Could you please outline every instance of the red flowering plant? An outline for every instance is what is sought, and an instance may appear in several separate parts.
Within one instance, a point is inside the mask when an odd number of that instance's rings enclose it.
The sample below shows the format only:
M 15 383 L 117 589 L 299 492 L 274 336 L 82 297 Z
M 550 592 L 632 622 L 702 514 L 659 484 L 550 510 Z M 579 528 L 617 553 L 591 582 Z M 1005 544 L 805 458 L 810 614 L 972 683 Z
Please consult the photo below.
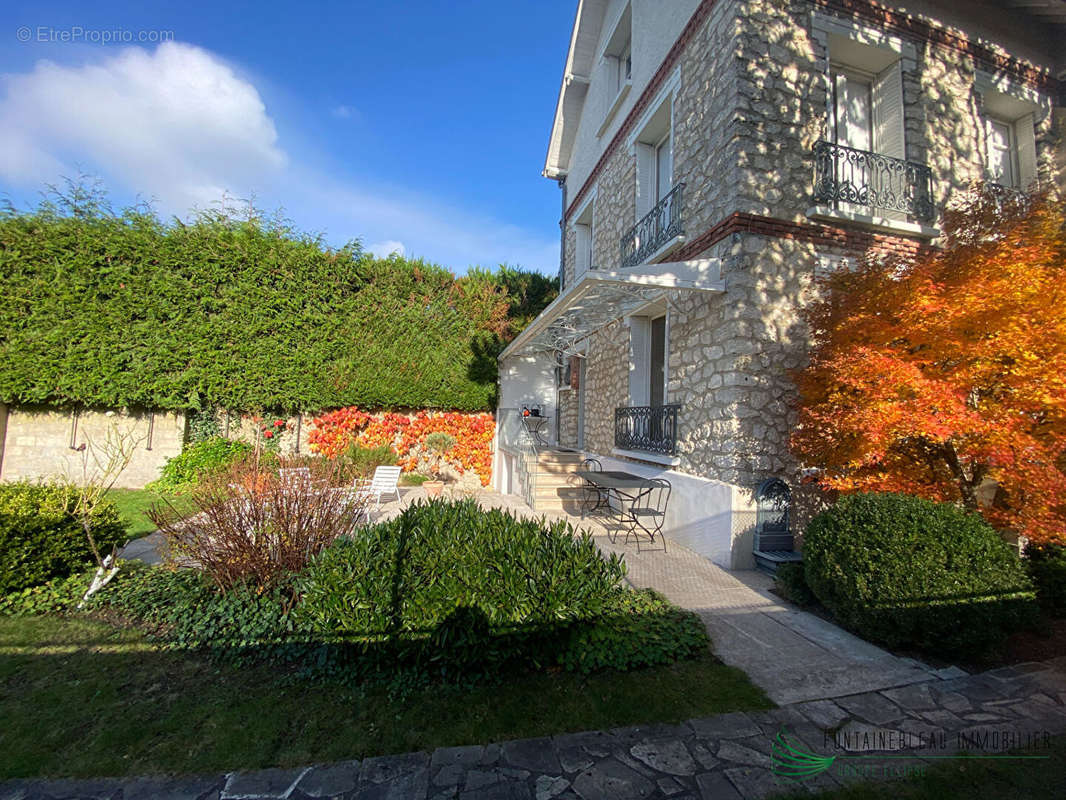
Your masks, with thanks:
M 447 463 L 461 474 L 470 471 L 476 472 L 482 485 L 488 485 L 491 475 L 491 444 L 495 429 L 494 416 L 488 413 L 439 412 L 421 411 L 410 413 L 388 412 L 367 412 L 354 406 L 329 412 L 314 419 L 308 437 L 311 450 L 331 458 L 339 456 L 353 444 L 363 447 L 389 446 L 396 452 L 405 471 L 415 470 L 421 443 L 432 433 L 445 433 L 456 438 L 456 443 L 446 454 Z
M 277 450 L 280 444 L 283 435 L 288 429 L 288 423 L 283 419 L 277 419 L 271 422 L 256 419 L 259 425 L 262 442 L 267 450 Z

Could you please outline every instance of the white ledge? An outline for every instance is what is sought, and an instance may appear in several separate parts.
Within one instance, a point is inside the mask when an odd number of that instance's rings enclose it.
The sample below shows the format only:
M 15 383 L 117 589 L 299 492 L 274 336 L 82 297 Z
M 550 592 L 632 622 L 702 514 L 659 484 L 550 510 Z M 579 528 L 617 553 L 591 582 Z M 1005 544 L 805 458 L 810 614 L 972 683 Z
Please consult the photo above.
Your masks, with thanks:
M 878 231 L 919 237 L 931 239 L 940 236 L 940 229 L 918 223 L 914 223 L 890 218 L 834 208 L 819 205 L 807 209 L 806 216 L 810 218 L 837 223 L 847 223 Z
M 621 456 L 635 460 L 658 464 L 666 466 L 678 466 L 681 462 L 680 457 L 663 455 L 659 454 L 641 451 L 635 451 L 618 448 L 612 448 L 611 455 Z

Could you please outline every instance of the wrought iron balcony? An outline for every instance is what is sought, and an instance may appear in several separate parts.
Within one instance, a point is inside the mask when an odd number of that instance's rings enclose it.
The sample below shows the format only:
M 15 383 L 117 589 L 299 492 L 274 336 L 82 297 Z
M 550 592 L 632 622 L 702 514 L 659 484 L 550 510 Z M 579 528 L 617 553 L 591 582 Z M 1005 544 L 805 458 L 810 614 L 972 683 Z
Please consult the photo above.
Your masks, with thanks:
M 679 183 L 647 214 L 621 238 L 621 267 L 627 267 L 643 263 L 665 244 L 675 237 L 683 235 L 682 218 L 682 199 L 685 183 Z
M 624 407 L 615 409 L 615 447 L 622 449 L 642 451 L 666 455 L 675 455 L 677 450 L 678 417 L 680 405 L 671 404 L 662 406 Z
M 926 165 L 852 148 L 822 140 L 814 145 L 815 173 L 814 202 L 832 205 L 847 203 L 883 211 L 908 214 L 920 221 L 930 223 L 935 219 L 935 209 L 932 198 L 932 173 L 930 168 Z

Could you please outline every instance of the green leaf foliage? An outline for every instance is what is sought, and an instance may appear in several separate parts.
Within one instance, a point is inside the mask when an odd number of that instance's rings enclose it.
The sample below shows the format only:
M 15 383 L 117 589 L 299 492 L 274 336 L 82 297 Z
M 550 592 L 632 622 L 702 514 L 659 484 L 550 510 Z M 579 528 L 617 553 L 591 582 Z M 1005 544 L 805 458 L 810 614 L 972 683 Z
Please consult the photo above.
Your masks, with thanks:
M 0 581 L 0 595 L 42 584 L 55 577 L 65 577 L 82 570 L 94 559 L 85 531 L 75 513 L 77 502 L 74 492 L 63 486 L 20 482 L 0 484 Z M 109 552 L 113 546 L 122 544 L 127 538 L 126 528 L 113 504 L 104 499 L 94 510 L 91 520 L 92 532 L 101 554 Z
M 236 461 L 249 455 L 253 450 L 252 445 L 240 440 L 229 440 L 219 436 L 188 444 L 177 456 L 168 458 L 163 467 L 159 478 L 145 487 L 160 492 L 178 492 L 193 487 L 204 478 L 224 470 Z
M 984 520 L 958 507 L 902 494 L 851 494 L 810 521 L 804 540 L 805 579 L 816 597 L 840 622 L 866 638 L 893 646 L 912 647 L 947 657 L 980 657 L 1001 644 L 1007 634 L 1035 622 L 1036 604 L 1033 587 L 1017 555 Z
M 336 250 L 280 220 L 207 211 L 188 223 L 164 224 L 155 214 L 140 208 L 112 215 L 103 204 L 66 201 L 23 213 L 9 208 L 0 218 L 0 401 L 31 405 L 83 405 L 181 410 L 221 407 L 246 410 L 315 411 L 334 407 L 488 409 L 495 401 L 496 356 L 525 319 L 554 297 L 552 281 L 506 267 L 498 274 L 479 269 L 459 279 L 444 269 L 417 259 L 374 259 L 354 243 Z
M 605 668 L 629 670 L 707 653 L 707 633 L 697 615 L 676 608 L 656 593 L 623 588 L 624 564 L 617 556 L 603 557 L 588 536 L 576 536 L 568 524 L 522 521 L 500 511 L 483 511 L 472 501 L 434 501 L 413 505 L 393 521 L 365 527 L 320 553 L 303 573 L 288 576 L 266 593 L 240 586 L 221 594 L 197 569 L 171 570 L 124 565 L 118 577 L 94 597 L 93 608 L 110 610 L 142 623 L 160 643 L 177 648 L 206 649 L 224 660 L 246 663 L 261 660 L 295 664 L 304 671 L 342 672 L 394 680 L 399 673 L 410 677 L 464 679 L 494 674 L 509 664 L 525 668 L 558 666 L 583 673 Z
M 1026 568 L 1036 588 L 1037 596 L 1043 608 L 1050 614 L 1057 617 L 1066 617 L 1066 547 L 1053 544 L 1041 544 L 1030 542 L 1026 547 Z

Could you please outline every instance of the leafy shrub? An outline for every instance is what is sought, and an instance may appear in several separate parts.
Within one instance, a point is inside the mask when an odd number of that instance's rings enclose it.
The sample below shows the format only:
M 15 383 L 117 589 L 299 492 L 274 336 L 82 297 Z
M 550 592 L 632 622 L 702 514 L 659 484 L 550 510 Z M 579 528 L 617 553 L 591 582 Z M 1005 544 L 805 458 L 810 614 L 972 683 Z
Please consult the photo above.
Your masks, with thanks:
M 978 656 L 1001 643 L 1007 633 L 1032 623 L 1036 607 L 1033 589 L 1016 554 L 984 520 L 957 507 L 899 494 L 852 494 L 812 520 L 804 538 L 805 577 L 815 596 L 844 624 L 867 638 L 894 646 L 910 646 L 946 656 Z
M 438 455 L 443 455 L 453 448 L 457 442 L 456 437 L 445 432 L 437 432 L 427 435 L 424 441 L 426 447 L 431 451 Z
M 431 480 L 430 476 L 424 475 L 417 473 L 405 473 L 402 477 L 402 484 L 409 486 L 420 486 L 427 481 Z
M 1026 548 L 1026 564 L 1029 575 L 1035 585 L 1038 599 L 1047 612 L 1055 616 L 1066 616 L 1066 547 L 1052 544 L 1038 544 L 1030 542 Z
M 342 486 L 348 482 L 336 461 L 276 458 L 268 462 L 240 461 L 223 474 L 216 473 L 191 490 L 188 498 L 195 512 L 191 517 L 187 507 L 177 508 L 170 504 L 155 507 L 147 514 L 165 538 L 172 557 L 194 561 L 225 591 L 246 583 L 259 587 L 269 587 L 304 568 L 309 559 L 335 540 L 355 529 L 364 509 Z M 296 465 L 308 469 L 309 481 L 283 479 L 279 471 Z
M 363 447 L 353 443 L 344 453 L 344 459 L 348 468 L 353 476 L 362 477 L 368 477 L 375 471 L 378 466 L 394 466 L 398 461 L 398 456 L 389 445 L 383 445 L 376 447 Z
M 57 485 L 18 483 L 0 484 L 0 565 L 0 595 L 44 583 L 55 577 L 65 577 L 81 570 L 94 559 L 82 523 L 75 514 L 77 499 L 73 490 Z M 126 540 L 126 528 L 113 504 L 105 500 L 96 506 L 90 520 L 92 534 L 102 554 Z
M 136 563 L 126 563 L 116 578 L 90 599 L 91 607 L 97 610 L 109 609 L 141 623 L 156 640 L 170 648 L 207 650 L 222 660 L 239 663 L 268 660 L 294 660 L 307 652 L 307 647 L 293 626 L 291 611 L 294 600 L 290 581 L 282 580 L 266 592 L 247 584 L 240 584 L 222 594 L 200 570 L 158 568 Z
M 91 569 L 64 577 L 58 577 L 41 584 L 5 594 L 0 594 L 0 615 L 33 615 L 65 612 L 74 608 L 81 600 L 90 585 L 95 569 Z
M 201 481 L 226 470 L 234 463 L 248 456 L 253 450 L 251 445 L 243 441 L 229 440 L 219 436 L 216 436 L 187 445 L 180 454 L 167 460 L 162 469 L 160 478 L 145 487 L 161 492 L 187 491 Z
M 486 667 L 523 655 L 543 664 L 554 659 L 559 635 L 573 622 L 595 618 L 606 612 L 626 569 L 618 557 L 603 558 L 588 535 L 577 537 L 565 522 L 551 524 L 517 519 L 498 510 L 483 511 L 471 499 L 454 503 L 435 501 L 412 506 L 393 521 L 361 529 L 355 538 L 342 539 L 316 557 L 298 582 L 304 596 L 298 612 L 319 634 L 339 636 L 360 645 L 367 656 L 384 644 L 393 648 L 388 657 L 418 662 L 445 670 L 465 669 L 475 662 Z
M 661 595 L 651 590 L 632 591 L 621 589 L 613 593 L 598 618 L 576 623 L 558 660 L 565 669 L 587 673 L 604 668 L 624 670 L 670 663 L 682 659 L 694 657 L 707 649 L 709 642 L 705 626 L 696 613 L 673 606 Z
M 775 577 L 774 589 L 783 597 L 801 607 L 811 606 L 815 601 L 815 597 L 807 583 L 805 575 L 805 566 L 801 563 L 784 563 L 779 565 Z

